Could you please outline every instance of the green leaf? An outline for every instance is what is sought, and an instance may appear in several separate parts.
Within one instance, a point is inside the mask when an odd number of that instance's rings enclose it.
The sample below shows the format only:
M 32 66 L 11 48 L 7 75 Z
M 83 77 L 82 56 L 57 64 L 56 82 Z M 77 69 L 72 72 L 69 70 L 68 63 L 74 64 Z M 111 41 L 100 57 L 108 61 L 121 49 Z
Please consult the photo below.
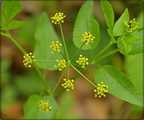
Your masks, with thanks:
M 142 35 L 143 33 L 143 29 L 135 31 L 132 35 L 127 36 L 121 41 L 124 41 L 125 41 L 125 46 L 124 43 L 124 42 L 123 43 L 121 42 L 120 42 L 116 45 L 118 45 L 118 48 L 120 48 L 120 52 L 125 55 L 132 55 L 136 54 L 143 53 L 143 42 L 142 37 L 143 39 Z M 127 51 L 126 49 L 130 48 L 131 45 L 131 50 Z
M 143 40 L 142 40 L 135 42 L 131 43 L 133 49 L 131 49 L 133 50 L 129 52 L 128 55 L 133 55 L 137 54 L 142 53 L 144 52 L 143 47 L 144 49 L 144 45 Z
M 84 45 L 81 49 L 87 50 L 88 49 L 94 49 L 97 45 L 99 41 L 100 37 L 99 25 L 97 21 L 94 19 L 93 14 L 93 1 L 86 1 L 82 7 L 81 8 L 78 14 L 77 18 L 75 22 L 73 36 L 73 40 L 75 45 L 79 48 L 82 46 L 83 42 L 82 43 L 81 38 L 84 33 L 85 32 L 89 32 L 90 30 L 90 32 L 94 37 L 95 35 L 95 38 L 92 44 L 86 45 Z
M 27 22 L 14 20 L 10 22 L 7 27 L 1 28 L 3 30 L 10 30 L 22 27 L 26 25 L 26 23 Z
M 143 86 L 143 54 L 135 54 L 137 55 L 125 56 L 125 60 L 124 65 L 125 70 L 132 81 L 136 87 L 140 92 L 141 93 L 144 95 Z
M 29 72 L 26 72 L 23 76 L 19 75 L 18 74 L 15 78 L 15 81 L 13 83 L 16 89 L 17 89 L 17 93 L 18 93 L 23 96 L 30 96 L 30 95 L 38 93 L 42 90 L 43 86 L 42 82 L 39 80 L 41 79 L 37 73 L 35 72 L 27 71 Z
M 140 38 L 134 35 L 128 35 L 130 36 L 126 36 L 122 41 L 123 46 L 121 46 L 121 43 L 118 43 L 118 47 L 120 48 L 120 52 L 125 55 L 127 55 L 127 52 L 128 54 L 131 50 L 132 52 L 133 47 L 131 43 L 135 42 L 140 40 Z
M 128 42 L 123 40 L 122 42 L 123 46 L 124 47 L 120 48 L 120 52 L 126 55 L 128 54 L 126 53 L 129 53 L 132 49 L 132 45 Z
M 34 51 L 34 55 L 36 60 L 51 60 L 54 62 L 36 62 L 36 63 L 40 68 L 49 70 L 53 70 L 58 69 L 53 66 L 56 64 L 56 59 L 62 59 L 62 58 L 61 54 L 56 52 L 57 53 L 53 54 L 51 52 L 50 46 L 53 41 L 59 41 L 59 39 L 55 31 L 54 30 L 54 29 L 46 13 L 45 12 L 40 16 L 39 20 L 38 25 L 37 27 L 35 36 L 36 40 L 36 46 Z
M 4 27 L 5 25 L 5 21 L 4 16 L 1 10 L 0 12 L 1 19 L 0 22 L 0 27 Z
M 135 42 L 140 40 L 142 39 L 134 35 L 128 35 L 130 36 L 126 36 L 122 41 L 133 42 Z
M 100 68 L 95 72 L 94 77 L 95 77 L 95 81 L 96 83 L 103 82 L 104 82 L 104 84 L 109 86 L 108 90 L 110 94 L 111 94 L 119 98 L 128 102 L 139 106 L 143 106 L 143 97 L 135 87 L 133 83 L 128 78 L 125 74 L 118 70 L 114 67 L 109 65 L 105 65 L 107 66 L 104 66 Z
M 132 52 L 132 50 L 134 46 L 132 46 L 132 43 L 140 40 L 140 38 L 134 35 L 131 35 L 124 37 L 124 39 L 120 42 L 117 44 L 120 49 L 120 52 L 125 55 L 127 55 L 131 50 Z
M 1 67 L 1 85 L 4 86 L 2 85 L 7 84 L 8 81 L 9 83 L 10 75 L 11 77 L 9 70 L 12 63 L 10 59 L 6 58 L 1 59 L 1 63 L 0 61 Z
M 24 119 L 53 119 L 55 116 L 57 112 L 57 104 L 55 100 L 56 99 L 50 98 L 50 101 L 49 98 L 49 96 L 45 96 L 41 97 L 37 95 L 32 95 L 32 97 L 31 95 L 26 103 L 25 102 L 24 109 Z M 48 101 L 49 100 L 49 106 L 53 107 L 52 108 L 52 110 L 48 112 L 43 112 L 39 106 L 38 108 L 38 104 L 41 100 L 46 101 Z
M 128 53 L 128 55 L 133 55 L 137 54 L 142 53 L 144 52 L 144 48 L 143 37 L 143 33 L 144 33 L 143 29 L 140 29 L 136 31 L 132 34 L 142 39 L 138 40 L 140 41 L 133 42 L 131 43 L 132 47 L 133 48 L 131 52 Z
M 106 0 L 101 0 L 101 4 L 104 15 L 105 19 L 109 29 L 111 30 L 109 31 L 112 31 L 114 22 L 114 14 L 113 9 L 110 3 Z
M 123 34 L 124 32 L 124 21 L 129 21 L 129 13 L 127 8 L 124 12 L 116 22 L 114 25 L 114 27 L 113 32 L 114 36 L 119 36 Z
M 6 18 L 7 23 L 8 22 L 14 18 L 21 10 L 22 9 L 22 5 L 20 4 L 18 0 L 14 0 L 8 1 L 4 0 L 3 3 L 3 8 L 4 14 Z
M 143 24 L 143 12 L 141 12 L 138 16 L 136 20 L 137 20 L 139 28 L 140 29 L 144 27 Z
M 19 37 L 21 41 L 24 41 L 22 42 L 29 44 L 33 49 L 35 46 L 35 41 L 36 43 L 35 37 L 35 33 L 37 26 L 39 18 L 39 16 L 35 16 L 37 17 L 34 17 L 28 20 L 26 25 L 18 31 L 18 37 Z
M 2 95 L 1 98 L 1 109 L 4 109 L 2 110 L 6 109 L 13 104 L 14 104 L 15 101 L 16 103 L 17 93 L 17 92 L 14 86 L 7 86 L 6 88 L 6 86 L 2 88 L 1 95 Z M 9 84 L 11 83 L 7 83 L 5 84 Z
M 73 97 L 72 94 L 71 94 L 67 92 L 68 93 L 64 92 L 66 93 L 62 94 L 62 96 L 60 100 L 59 101 L 59 107 L 56 117 L 56 119 L 72 119 L 72 117 L 75 117 L 71 115 L 70 116 L 70 111 L 72 107 L 74 99 L 73 101 Z M 66 113 L 68 114 L 65 114 Z

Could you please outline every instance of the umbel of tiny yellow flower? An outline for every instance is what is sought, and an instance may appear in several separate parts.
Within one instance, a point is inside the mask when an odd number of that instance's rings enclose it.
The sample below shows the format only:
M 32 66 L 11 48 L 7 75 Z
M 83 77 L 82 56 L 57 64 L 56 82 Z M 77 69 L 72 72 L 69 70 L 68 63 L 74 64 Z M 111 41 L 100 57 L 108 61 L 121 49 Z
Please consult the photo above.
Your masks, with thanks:
M 51 43 L 50 47 L 52 50 L 52 54 L 54 54 L 54 52 L 61 52 L 60 49 L 60 48 L 62 45 L 63 44 L 59 43 L 59 41 L 55 41 L 57 42 L 52 42 L 52 45 Z
M 43 112 L 47 112 L 51 111 L 52 107 L 50 106 L 49 105 L 47 101 L 45 101 L 41 100 L 38 104 L 38 105 L 41 109 Z
M 36 61 L 32 59 L 34 59 L 34 57 L 31 52 L 29 53 L 24 55 L 23 58 L 24 58 L 23 62 L 25 67 L 27 67 L 31 68 L 31 65 L 33 61 Z
M 60 67 L 59 70 L 60 71 L 61 71 L 68 66 L 67 65 L 67 64 L 65 59 L 61 60 L 56 59 L 58 60 L 55 61 L 59 64 L 53 66 L 56 67 Z
M 105 86 L 103 82 L 99 82 L 101 83 L 97 84 L 96 88 L 94 89 L 95 97 L 98 97 L 100 98 L 103 97 L 101 96 L 106 97 L 106 94 L 104 94 L 109 92 L 107 91 L 109 90 L 105 89 L 109 87 L 106 85 Z
M 137 23 L 135 18 L 134 17 L 132 21 L 131 19 L 128 23 L 128 21 L 124 21 L 124 29 L 127 34 L 132 33 L 137 30 L 138 26 L 138 21 Z
M 64 13 L 59 12 L 57 13 L 53 16 L 51 17 L 52 21 L 52 23 L 57 24 L 64 23 L 64 20 L 63 20 L 66 16 L 65 17 Z
M 74 89 L 74 83 L 73 85 L 74 81 L 75 80 L 68 80 L 70 79 L 67 80 L 66 78 L 62 80 L 66 81 L 62 84 L 61 84 L 66 90 L 67 91 L 68 91 L 69 93 L 70 89 Z
M 84 32 L 84 35 L 83 33 L 81 41 L 84 42 L 85 42 L 86 45 L 90 44 L 88 43 L 93 43 L 93 40 L 96 38 L 93 36 L 92 35 L 90 32 Z
M 88 58 L 84 57 L 82 56 L 84 55 L 80 55 L 78 59 L 77 61 L 76 59 L 76 63 L 78 63 L 82 68 L 86 68 L 84 67 L 90 63 L 86 61 L 88 61 Z

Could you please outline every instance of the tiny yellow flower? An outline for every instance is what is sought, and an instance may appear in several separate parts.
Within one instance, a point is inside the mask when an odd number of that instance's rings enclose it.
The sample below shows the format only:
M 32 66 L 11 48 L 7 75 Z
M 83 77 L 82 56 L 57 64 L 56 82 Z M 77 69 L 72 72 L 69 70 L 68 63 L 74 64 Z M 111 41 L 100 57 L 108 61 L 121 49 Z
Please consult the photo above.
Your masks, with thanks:
M 60 67 L 59 70 L 60 71 L 61 71 L 68 66 L 67 65 L 67 64 L 65 59 L 61 60 L 56 59 L 58 60 L 55 61 L 59 64 L 53 66 L 56 67 Z
M 68 91 L 69 93 L 70 89 L 74 89 L 74 83 L 73 85 L 74 81 L 75 80 L 69 80 L 68 78 L 68 81 L 65 77 L 65 79 L 62 79 L 66 82 L 62 84 L 61 84 L 66 90 L 67 91 Z
M 27 67 L 31 68 L 31 65 L 33 61 L 36 61 L 32 59 L 34 59 L 34 57 L 31 52 L 29 53 L 24 55 L 23 58 L 24 58 L 23 62 L 25 67 Z
M 41 107 L 41 109 L 43 112 L 47 112 L 51 111 L 52 107 L 50 106 L 49 105 L 47 101 L 45 101 L 41 100 L 38 104 L 39 107 Z
M 105 97 L 106 97 L 106 94 L 104 94 L 109 92 L 107 91 L 109 90 L 105 89 L 109 87 L 106 85 L 105 86 L 103 82 L 99 82 L 101 83 L 97 84 L 96 88 L 94 89 L 95 95 L 95 97 L 97 97 L 101 98 L 102 96 Z
M 93 40 L 96 38 L 93 36 L 92 35 L 90 32 L 84 32 L 84 33 L 81 38 L 83 38 L 81 40 L 83 43 L 84 41 L 87 46 L 89 43 L 93 43 Z
M 52 50 L 52 54 L 54 54 L 54 52 L 61 52 L 60 49 L 60 48 L 62 45 L 63 44 L 59 43 L 59 41 L 55 41 L 57 42 L 52 42 L 52 45 L 51 43 L 50 47 Z
M 138 29 L 138 21 L 137 23 L 135 18 L 134 17 L 132 21 L 131 19 L 128 23 L 128 21 L 124 21 L 124 29 L 126 33 L 127 34 L 132 33 Z
M 81 56 L 77 59 L 79 60 L 76 60 L 76 64 L 77 62 L 82 68 L 86 68 L 84 67 L 90 63 L 86 61 L 88 61 L 88 58 L 84 57 L 82 56 L 84 55 L 79 55 Z
M 66 16 L 65 17 L 64 13 L 59 12 L 57 13 L 53 16 L 51 17 L 52 21 L 52 23 L 57 24 L 64 23 L 64 20 L 63 20 Z

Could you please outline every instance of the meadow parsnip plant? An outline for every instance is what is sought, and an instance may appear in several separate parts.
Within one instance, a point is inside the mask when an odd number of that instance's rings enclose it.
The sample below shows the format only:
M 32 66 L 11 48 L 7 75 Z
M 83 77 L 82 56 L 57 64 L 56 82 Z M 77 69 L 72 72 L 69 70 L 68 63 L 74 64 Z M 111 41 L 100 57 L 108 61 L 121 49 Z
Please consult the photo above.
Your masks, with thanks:
M 86 1 L 82 6 L 79 11 L 75 22 L 72 39 L 75 45 L 78 49 L 71 57 L 68 52 L 68 48 L 66 43 L 65 38 L 66 31 L 63 31 L 63 25 L 66 21 L 67 15 L 61 11 L 49 16 L 44 12 L 40 15 L 35 34 L 36 42 L 34 51 L 26 52 L 22 47 L 10 34 L 10 30 L 26 26 L 26 22 L 13 19 L 20 11 L 22 7 L 19 1 L 2 1 L 1 20 L 1 30 L 0 34 L 10 39 L 19 49 L 23 54 L 23 63 L 26 69 L 34 68 L 37 72 L 40 77 L 43 84 L 44 89 L 42 90 L 45 94 L 35 95 L 31 95 L 27 101 L 24 106 L 24 119 L 54 119 L 57 113 L 58 107 L 55 97 L 65 92 L 72 91 L 75 87 L 75 80 L 77 80 L 78 76 L 82 76 L 86 81 L 94 87 L 93 96 L 98 98 L 107 97 L 107 94 L 112 94 L 112 95 L 130 103 L 140 106 L 143 106 L 143 95 L 140 94 L 138 90 L 126 74 L 119 70 L 115 67 L 111 65 L 101 65 L 96 62 L 99 61 L 117 52 L 127 56 L 132 55 L 138 54 L 143 52 L 143 46 L 142 37 L 143 27 L 139 26 L 139 22 L 134 18 L 131 20 L 129 17 L 129 13 L 127 8 L 125 10 L 118 20 L 114 23 L 114 12 L 112 8 L 110 3 L 106 0 L 101 0 L 100 2 L 105 20 L 108 28 L 107 31 L 110 37 L 109 43 L 98 53 L 96 55 L 94 50 L 99 44 L 101 34 L 98 22 L 93 15 L 93 1 Z M 50 89 L 46 79 L 40 69 L 53 71 L 58 70 L 61 74 L 53 90 Z M 92 65 L 99 67 L 95 71 L 93 75 L 95 82 L 93 82 L 82 72 Z M 81 53 L 81 50 L 89 51 L 92 52 L 93 56 L 89 57 Z M 55 31 L 53 26 L 58 26 L 61 34 L 61 38 L 59 38 Z M 72 77 L 71 76 L 70 68 L 72 68 L 78 73 Z M 118 46 L 114 50 L 107 52 L 107 49 L 114 45 Z M 56 92 L 57 86 L 61 86 L 61 91 Z M 67 76 L 63 75 L 67 72 Z M 62 82 L 62 84 L 59 83 Z

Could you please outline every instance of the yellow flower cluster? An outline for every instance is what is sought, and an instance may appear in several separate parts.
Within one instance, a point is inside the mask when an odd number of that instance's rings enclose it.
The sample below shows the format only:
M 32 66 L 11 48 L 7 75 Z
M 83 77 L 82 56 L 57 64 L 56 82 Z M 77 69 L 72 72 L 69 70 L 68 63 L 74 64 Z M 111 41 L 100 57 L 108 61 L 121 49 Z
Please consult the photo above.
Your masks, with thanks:
M 101 98 L 102 96 L 105 97 L 106 97 L 106 94 L 104 93 L 108 93 L 108 90 L 105 89 L 109 87 L 106 85 L 105 86 L 103 82 L 100 82 L 96 87 L 96 89 L 94 89 L 95 95 L 95 97 L 97 97 Z
M 62 46 L 61 42 L 60 44 L 59 41 L 55 41 L 57 42 L 52 42 L 52 45 L 51 43 L 50 47 L 52 50 L 52 54 L 54 54 L 54 52 L 57 52 L 55 51 L 60 52 L 60 46 Z
M 59 70 L 60 71 L 61 71 L 68 66 L 67 65 L 67 64 L 65 59 L 61 60 L 56 59 L 58 60 L 55 61 L 59 64 L 53 66 L 56 67 L 60 67 Z
M 24 58 L 23 62 L 25 67 L 27 67 L 31 68 L 31 65 L 34 60 L 33 61 L 34 57 L 31 52 L 29 53 L 24 55 L 23 58 Z
M 38 104 L 39 107 L 41 107 L 41 109 L 43 112 L 47 112 L 51 111 L 52 107 L 50 106 L 49 105 L 47 101 L 43 101 L 41 100 Z
M 135 18 L 134 17 L 132 21 L 131 19 L 128 23 L 128 21 L 124 21 L 124 27 L 125 31 L 127 34 L 132 33 L 137 30 L 138 26 L 138 21 L 137 23 Z
M 51 17 L 52 21 L 52 23 L 57 24 L 64 23 L 64 20 L 63 20 L 66 16 L 65 17 L 64 13 L 59 12 L 57 13 L 53 16 Z
M 75 80 L 69 80 L 68 78 L 68 81 L 65 77 L 65 79 L 62 79 L 66 82 L 61 85 L 66 89 L 66 91 L 70 92 L 69 91 L 70 87 L 72 89 L 74 89 L 74 83 L 73 85 L 74 81 Z
M 88 65 L 90 63 L 86 61 L 88 61 L 88 58 L 84 57 L 82 56 L 84 55 L 79 55 L 81 56 L 77 59 L 79 60 L 76 60 L 76 64 L 77 63 L 83 68 L 85 68 L 85 65 Z
M 93 43 L 93 40 L 96 38 L 93 36 L 92 35 L 90 32 L 84 32 L 84 35 L 83 33 L 81 41 L 84 42 L 85 42 L 86 45 L 90 44 L 88 43 Z

